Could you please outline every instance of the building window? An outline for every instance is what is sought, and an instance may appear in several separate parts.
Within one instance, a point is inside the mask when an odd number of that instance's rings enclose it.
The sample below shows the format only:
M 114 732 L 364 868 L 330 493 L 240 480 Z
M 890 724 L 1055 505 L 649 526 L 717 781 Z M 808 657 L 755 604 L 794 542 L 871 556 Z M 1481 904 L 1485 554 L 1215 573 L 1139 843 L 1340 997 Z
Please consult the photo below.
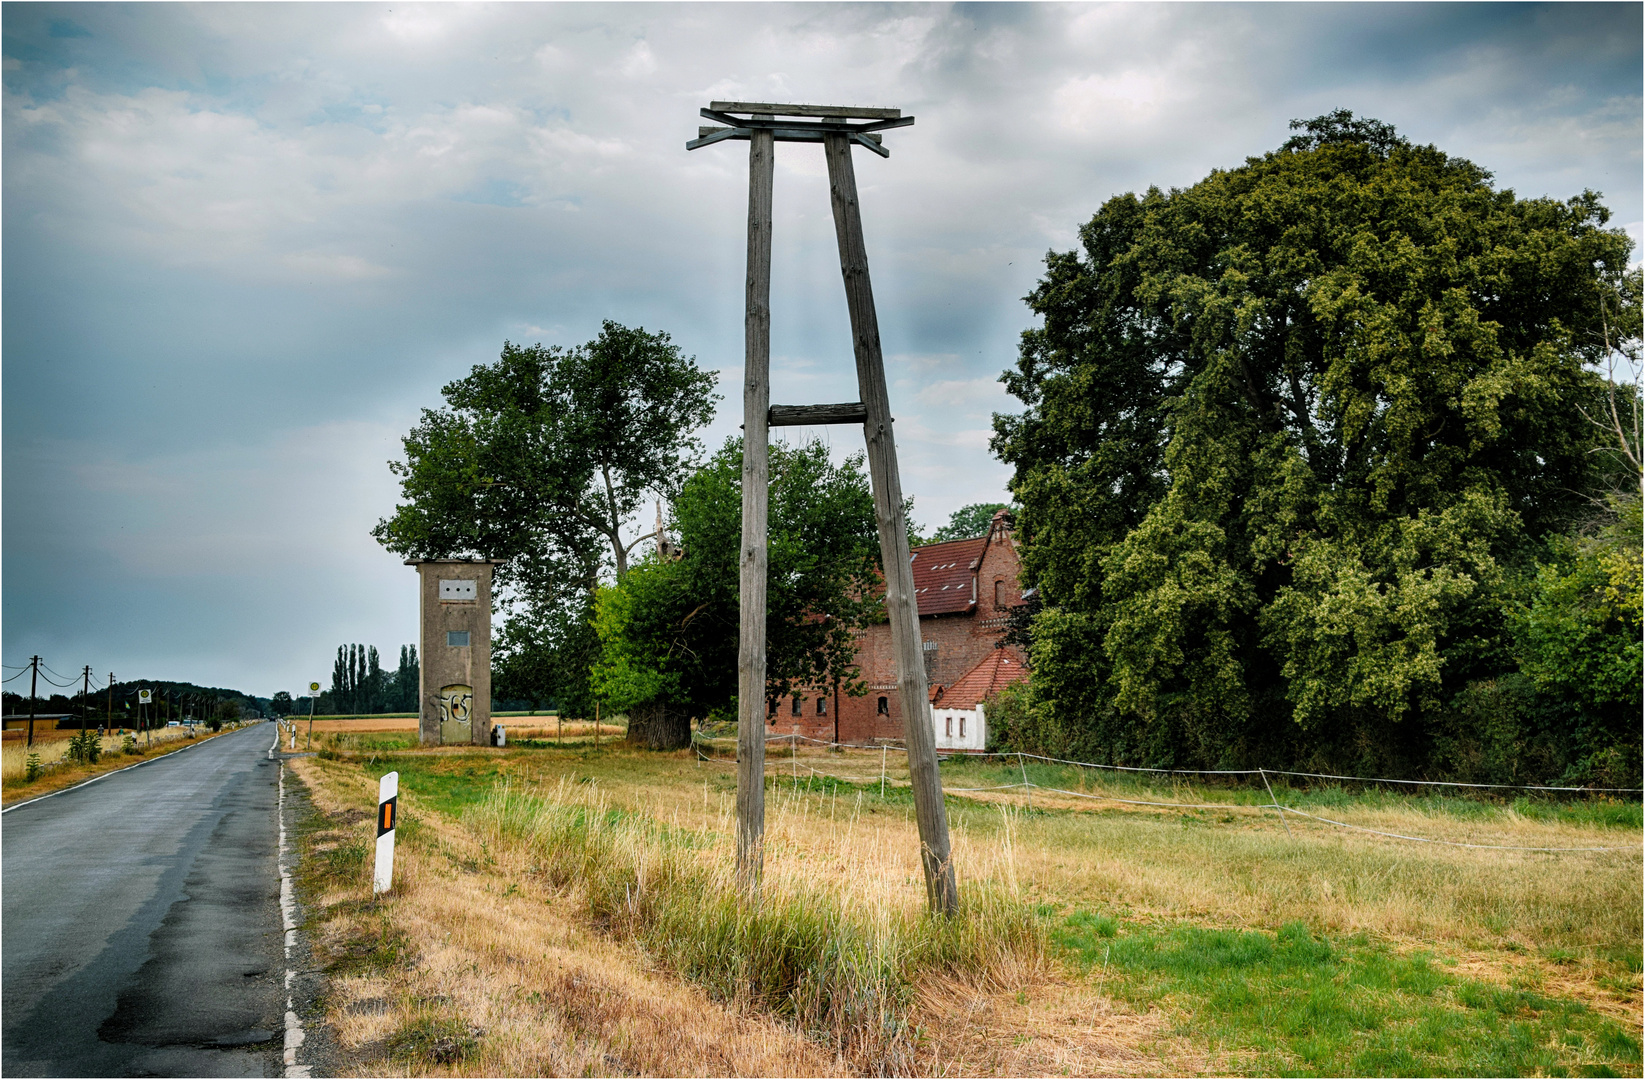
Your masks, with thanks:
M 959 738 L 964 739 L 966 735 L 966 717 L 962 714 L 959 719 Z
M 791 707 L 791 715 L 794 717 L 802 717 L 802 698 L 796 695 L 792 698 Z
M 945 737 L 953 737 L 953 719 L 952 715 L 945 717 Z
M 994 607 L 999 608 L 1004 607 L 1004 592 L 1002 579 L 994 581 Z
M 817 707 L 816 712 L 818 716 L 823 716 L 827 714 L 827 698 L 821 695 L 817 700 Z
M 447 641 L 448 647 L 466 647 L 470 646 L 470 632 L 466 631 L 447 631 Z
M 777 716 L 778 710 L 778 703 L 777 699 L 773 698 L 768 700 L 768 716 L 773 718 Z
M 884 696 L 879 696 L 877 702 L 877 715 L 889 715 L 889 704 L 888 697 Z

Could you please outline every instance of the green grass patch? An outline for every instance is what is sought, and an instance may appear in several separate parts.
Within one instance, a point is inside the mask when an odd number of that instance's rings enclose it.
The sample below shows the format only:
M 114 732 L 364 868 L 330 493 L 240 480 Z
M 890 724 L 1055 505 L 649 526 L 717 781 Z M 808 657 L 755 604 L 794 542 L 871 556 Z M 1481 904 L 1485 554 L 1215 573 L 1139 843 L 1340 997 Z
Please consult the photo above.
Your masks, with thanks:
M 1220 1067 L 1257 1075 L 1344 1075 L 1583 1076 L 1640 1075 L 1642 1047 L 1622 1026 L 1575 1001 L 1459 978 L 1439 968 L 1427 953 L 1402 954 L 1362 935 L 1332 939 L 1312 934 L 1299 922 L 1273 932 L 1225 930 L 1186 925 L 1154 926 L 1083 911 L 1052 919 L 1051 939 L 1109 993 L 1138 1005 L 1164 1007 L 1177 1015 L 1177 1034 L 1202 1041 L 1228 1058 Z
M 413 1065 L 453 1065 L 463 1062 L 478 1050 L 483 1032 L 440 1008 L 420 1008 L 386 1039 L 385 1048 L 388 1057 L 397 1062 Z
M 506 759 L 494 756 L 424 755 L 403 755 L 380 756 L 363 763 L 369 776 L 379 778 L 389 772 L 398 772 L 400 789 L 414 795 L 422 805 L 437 812 L 457 816 L 466 807 L 478 802 L 489 794 L 499 781 L 507 775 Z
M 1324 782 L 1309 784 L 1270 775 L 1274 796 L 1284 805 L 1311 812 L 1400 810 L 1470 821 L 1488 822 L 1514 815 L 1542 822 L 1637 831 L 1645 826 L 1641 799 L 1610 796 L 1383 786 Z M 1148 801 L 1218 803 L 1241 808 L 1269 805 L 1270 795 L 1258 777 L 1217 778 L 1119 772 L 1013 758 L 955 757 L 943 762 L 944 784 L 959 787 L 983 787 L 1027 781 L 1040 787 Z
M 381 975 L 409 965 L 415 960 L 416 950 L 408 934 L 394 923 L 391 913 L 377 910 L 377 918 L 359 924 L 350 936 L 329 950 L 324 958 L 327 973 L 337 975 Z
M 329 732 L 318 737 L 326 749 L 336 752 L 373 754 L 392 753 L 415 749 L 418 745 L 418 735 L 414 732 Z

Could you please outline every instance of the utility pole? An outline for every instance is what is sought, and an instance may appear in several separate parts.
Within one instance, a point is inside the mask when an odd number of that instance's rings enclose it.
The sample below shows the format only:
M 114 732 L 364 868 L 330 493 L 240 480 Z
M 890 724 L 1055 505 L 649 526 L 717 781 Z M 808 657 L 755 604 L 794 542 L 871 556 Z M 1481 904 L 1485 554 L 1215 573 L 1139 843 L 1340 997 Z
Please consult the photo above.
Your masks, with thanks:
M 886 585 L 885 600 L 896 664 L 924 873 L 931 910 L 948 915 L 958 912 L 958 898 L 922 654 L 919 621 L 881 343 L 871 287 L 852 154 L 855 145 L 889 157 L 878 132 L 915 123 L 895 109 L 715 101 L 699 113 L 725 127 L 700 129 L 687 151 L 729 139 L 751 143 L 746 291 L 742 542 L 740 554 L 739 713 L 737 870 L 741 887 L 757 890 L 762 854 L 764 818 L 764 711 L 765 707 L 768 441 L 769 427 L 823 424 L 862 424 Z M 859 387 L 859 401 L 805 406 L 769 405 L 771 201 L 774 142 L 822 142 L 828 169 L 841 272 L 848 306 Z
M 742 525 L 739 583 L 738 729 L 738 769 L 736 870 L 739 884 L 750 896 L 757 895 L 763 868 L 766 660 L 767 582 L 769 558 L 767 528 L 769 493 L 769 404 L 770 288 L 774 170 L 774 133 L 768 129 L 750 132 L 745 299 L 745 367 L 742 463 Z
M 28 730 L 27 728 L 26 747 L 32 747 L 34 740 L 34 722 L 36 710 L 36 696 L 38 669 L 40 657 L 36 655 L 31 657 L 31 691 L 29 703 Z
M 89 710 L 89 686 L 90 668 L 87 664 L 83 670 L 83 687 L 81 717 L 81 726 L 82 744 L 87 727 L 87 714 Z
M 107 723 L 106 728 L 109 732 L 113 730 L 112 719 L 112 701 L 115 684 L 115 676 L 112 670 L 109 674 L 109 678 L 107 700 Z

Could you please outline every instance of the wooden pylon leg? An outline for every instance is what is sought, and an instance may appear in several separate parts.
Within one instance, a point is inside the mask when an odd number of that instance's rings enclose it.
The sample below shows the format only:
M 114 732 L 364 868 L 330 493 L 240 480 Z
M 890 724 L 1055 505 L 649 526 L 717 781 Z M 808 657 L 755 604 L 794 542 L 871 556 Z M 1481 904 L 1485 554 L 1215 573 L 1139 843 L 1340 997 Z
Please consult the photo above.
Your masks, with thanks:
M 763 864 L 766 657 L 769 366 L 772 199 L 774 168 L 774 143 L 771 131 L 755 131 L 751 136 L 745 330 L 745 361 L 738 683 L 737 875 L 740 885 L 751 894 L 757 892 Z
M 861 400 L 867 411 L 864 427 L 886 586 L 886 604 L 898 674 L 898 684 L 928 899 L 934 911 L 950 914 L 957 910 L 958 899 L 933 729 L 930 719 L 917 607 L 882 352 L 870 282 L 850 144 L 846 136 L 830 133 L 824 137 L 841 265 L 851 324 Z

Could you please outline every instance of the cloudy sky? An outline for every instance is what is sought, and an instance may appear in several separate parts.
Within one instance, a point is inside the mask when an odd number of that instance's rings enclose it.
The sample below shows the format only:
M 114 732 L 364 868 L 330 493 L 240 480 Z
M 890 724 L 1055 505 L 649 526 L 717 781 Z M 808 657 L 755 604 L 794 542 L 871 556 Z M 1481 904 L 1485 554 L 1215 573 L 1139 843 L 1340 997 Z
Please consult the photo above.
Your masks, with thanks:
M 3 660 L 13 668 L 37 651 L 57 671 L 187 679 L 265 694 L 327 678 L 338 642 L 374 643 L 390 661 L 415 635 L 414 575 L 367 534 L 397 496 L 385 463 L 445 382 L 495 358 L 502 341 L 572 344 L 593 338 L 603 317 L 663 331 L 721 377 L 725 399 L 708 441 L 718 443 L 739 423 L 746 143 L 684 152 L 711 98 L 898 106 L 918 124 L 888 134 L 889 161 L 859 151 L 857 167 L 903 468 L 919 521 L 937 525 L 961 504 L 1002 498 L 1006 471 L 986 450 L 990 412 L 1012 408 L 996 381 L 1031 318 L 1023 303 L 1048 249 L 1072 247 L 1078 224 L 1115 192 L 1190 183 L 1283 142 L 1288 120 L 1346 107 L 1477 162 L 1525 197 L 1599 190 L 1629 235 L 1641 236 L 1641 5 L 1602 5 L 407 5 L 8 4 L 3 7 Z M 773 400 L 798 403 L 854 399 L 849 337 L 819 146 L 781 145 L 778 152 L 773 297 Z M 831 430 L 833 446 L 856 446 L 849 429 Z

